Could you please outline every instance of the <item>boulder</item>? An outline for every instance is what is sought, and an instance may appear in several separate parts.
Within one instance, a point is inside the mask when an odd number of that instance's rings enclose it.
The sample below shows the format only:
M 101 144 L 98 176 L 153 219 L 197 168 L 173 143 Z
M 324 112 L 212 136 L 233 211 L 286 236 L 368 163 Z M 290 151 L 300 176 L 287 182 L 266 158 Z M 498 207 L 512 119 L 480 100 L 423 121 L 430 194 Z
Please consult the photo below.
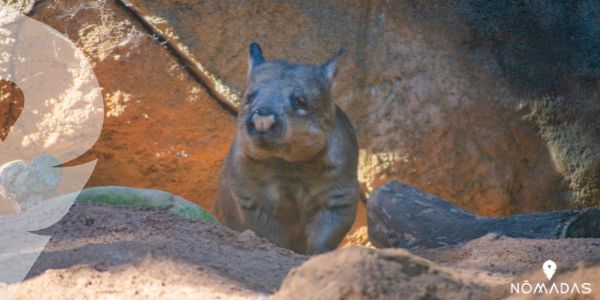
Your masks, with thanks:
M 164 190 L 185 197 L 211 210 L 221 163 L 227 152 L 234 130 L 234 116 L 216 102 L 196 79 L 157 37 L 149 34 L 142 23 L 119 2 L 94 0 L 72 0 L 62 1 L 52 0 L 39 3 L 31 13 L 31 17 L 51 26 L 74 42 L 87 55 L 102 89 L 105 105 L 104 125 L 100 138 L 90 151 L 72 164 L 95 159 L 99 160 L 87 186 L 118 185 Z
M 229 107 L 236 107 L 244 89 L 247 45 L 252 41 L 262 43 L 267 59 L 289 58 L 294 61 L 318 64 L 341 45 L 348 50 L 339 65 L 339 77 L 334 92 L 339 105 L 346 111 L 357 128 L 361 147 L 360 177 L 366 194 L 389 179 L 398 179 L 438 195 L 460 206 L 484 215 L 506 215 L 514 213 L 558 209 L 580 205 L 597 205 L 599 180 L 598 127 L 593 117 L 600 109 L 594 89 L 596 55 L 573 57 L 574 48 L 591 49 L 599 25 L 589 21 L 597 5 L 589 1 L 576 6 L 554 5 L 556 14 L 547 14 L 541 0 L 519 5 L 490 3 L 478 6 L 476 1 L 458 0 L 447 2 L 418 3 L 409 1 L 310 1 L 221 2 L 121 0 L 152 30 L 164 39 L 174 52 L 209 88 L 214 96 Z M 574 46 L 564 46 L 565 32 L 572 29 L 580 33 Z M 527 24 L 545 24 L 542 33 L 518 26 L 519 22 Z M 489 17 L 494 23 L 493 27 L 485 22 Z M 551 32 L 561 32 L 555 38 Z
M 386 249 L 382 250 L 362 248 L 351 248 L 339 250 L 311 258 L 300 266 L 291 271 L 284 280 L 280 289 L 271 298 L 275 300 L 280 299 L 427 299 L 480 299 L 486 295 L 486 288 L 470 282 L 463 281 L 429 261 L 413 255 L 406 251 L 397 249 Z
M 504 217 L 486 217 L 474 214 L 455 206 L 436 196 L 422 191 L 414 187 L 395 181 L 383 185 L 374 192 L 367 202 L 367 208 L 369 240 L 377 247 L 426 248 L 432 248 L 460 244 L 483 236 L 489 233 L 517 238 L 540 239 L 575 238 L 600 238 L 600 209 L 594 208 L 511 215 Z
M 139 0 L 123 0 L 141 19 L 168 43 L 206 83 L 213 91 L 215 96 L 232 107 L 236 107 L 245 87 L 247 71 L 247 54 L 249 44 L 253 41 L 259 42 L 264 50 L 266 59 L 283 59 L 298 62 L 316 64 L 324 63 L 334 52 L 342 46 L 346 48 L 345 59 L 338 78 L 342 98 L 352 98 L 357 92 L 356 86 L 365 69 L 356 58 L 361 56 L 361 37 L 366 29 L 366 5 L 364 1 L 353 0 L 342 3 L 338 1 L 248 1 L 238 2 L 185 0 L 174 2 L 166 0 L 153 1 Z
M 598 205 L 600 190 L 600 121 L 595 117 L 600 110 L 597 91 L 600 59 L 596 54 L 599 26 L 593 19 L 600 6 L 591 0 L 572 5 L 560 3 L 547 5 L 542 0 L 523 3 L 481 3 L 471 0 L 455 0 L 447 2 L 377 1 L 264 1 L 256 2 L 123 0 L 112 2 L 96 0 L 74 1 L 41 1 L 29 14 L 65 34 L 89 56 L 103 91 L 107 110 L 104 130 L 99 141 L 83 160 L 100 159 L 89 185 L 119 184 L 163 189 L 176 193 L 210 208 L 217 183 L 216 175 L 234 131 L 235 119 L 228 111 L 236 108 L 244 88 L 247 46 L 252 40 L 262 44 L 267 58 L 319 64 L 341 46 L 346 47 L 334 93 L 339 105 L 347 112 L 358 131 L 361 150 L 360 179 L 366 195 L 386 181 L 397 179 L 440 196 L 454 204 L 479 214 L 495 216 L 526 212 Z M 0 108 L 0 116 L 9 124 L 17 117 L 19 104 L 12 105 L 10 109 Z

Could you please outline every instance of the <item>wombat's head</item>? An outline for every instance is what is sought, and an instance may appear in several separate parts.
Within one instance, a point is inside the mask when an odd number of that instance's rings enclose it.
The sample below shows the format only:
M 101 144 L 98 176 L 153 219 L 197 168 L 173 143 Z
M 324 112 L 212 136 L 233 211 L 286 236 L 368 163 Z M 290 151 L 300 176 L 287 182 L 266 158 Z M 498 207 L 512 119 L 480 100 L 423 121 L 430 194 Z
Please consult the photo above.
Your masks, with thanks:
M 241 141 L 240 145 L 245 153 L 254 159 L 266 159 L 272 157 L 279 157 L 289 161 L 298 161 L 307 160 L 324 150 L 335 120 L 336 107 L 331 97 L 330 92 L 335 74 L 335 61 L 343 52 L 342 48 L 321 66 L 298 64 L 281 61 L 268 61 L 264 59 L 260 45 L 252 43 L 249 49 L 249 60 L 248 83 L 238 118 L 238 136 Z

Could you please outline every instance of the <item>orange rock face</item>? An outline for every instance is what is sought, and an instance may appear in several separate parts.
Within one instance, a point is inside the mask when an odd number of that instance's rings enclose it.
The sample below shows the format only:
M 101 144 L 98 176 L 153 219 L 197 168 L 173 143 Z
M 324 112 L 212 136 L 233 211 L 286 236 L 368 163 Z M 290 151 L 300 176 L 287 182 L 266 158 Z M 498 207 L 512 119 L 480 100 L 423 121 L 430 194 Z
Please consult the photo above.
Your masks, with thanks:
M 97 143 L 80 161 L 98 159 L 97 165 L 87 186 L 116 185 L 160 189 L 183 197 L 211 209 L 221 163 L 227 152 L 234 129 L 234 116 L 209 96 L 201 84 L 191 76 L 169 50 L 158 42 L 121 6 L 113 2 L 97 1 L 46 1 L 35 8 L 32 17 L 51 26 L 74 41 L 88 55 L 103 92 L 105 103 L 105 114 L 104 127 Z
M 386 181 L 397 179 L 438 195 L 473 212 L 489 215 L 506 215 L 518 212 L 549 210 L 592 202 L 597 189 L 590 183 L 598 179 L 596 166 L 600 156 L 587 152 L 589 137 L 595 135 L 593 130 L 585 129 L 585 137 L 576 138 L 571 132 L 559 132 L 574 125 L 572 120 L 553 128 L 536 122 L 538 112 L 553 119 L 564 111 L 556 108 L 534 112 L 528 104 L 541 102 L 533 84 L 525 86 L 527 97 L 511 84 L 512 77 L 546 77 L 543 73 L 530 74 L 519 71 L 528 64 L 536 65 L 535 59 L 512 65 L 501 64 L 502 49 L 479 45 L 488 37 L 471 35 L 481 27 L 477 22 L 486 18 L 511 19 L 510 8 L 480 8 L 467 1 L 422 4 L 408 1 L 349 1 L 312 2 L 308 1 L 251 1 L 232 4 L 228 2 L 122 0 L 156 33 L 163 36 L 192 69 L 204 79 L 220 101 L 235 107 L 243 90 L 244 74 L 238 70 L 246 68 L 246 49 L 251 40 L 262 44 L 267 59 L 281 59 L 317 64 L 341 45 L 348 49 L 339 64 L 339 75 L 334 91 L 336 101 L 349 116 L 357 129 L 361 151 L 360 180 L 367 193 Z M 569 96 L 551 99 L 549 104 L 568 103 Z M 519 56 L 518 40 L 511 44 L 515 57 Z M 585 163 L 581 164 L 577 151 L 585 151 Z M 592 180 L 582 179 L 581 172 L 592 175 Z M 532 15 L 525 17 L 533 22 L 540 16 Z M 534 42 L 527 51 L 538 51 Z M 506 74 L 498 72 L 507 67 Z M 499 30 L 512 30 L 507 26 Z
M 478 7 L 465 0 L 423 4 L 407 1 L 328 1 L 250 1 L 233 4 L 227 1 L 157 1 L 135 0 L 105 1 L 40 1 L 30 15 L 68 36 L 89 56 L 104 92 L 106 107 L 105 126 L 100 140 L 84 159 L 100 159 L 89 185 L 125 185 L 166 190 L 211 208 L 220 165 L 234 133 L 234 116 L 221 106 L 234 110 L 244 89 L 247 45 L 252 41 L 261 42 L 267 58 L 318 64 L 341 46 L 345 47 L 334 92 L 336 100 L 357 128 L 361 150 L 360 181 L 366 193 L 394 178 L 430 192 L 473 212 L 488 215 L 507 215 L 512 213 L 598 205 L 600 169 L 600 141 L 599 106 L 594 55 L 569 58 L 574 48 L 596 49 L 595 24 L 591 15 L 572 15 L 578 11 L 558 7 L 560 23 L 546 20 L 551 14 L 535 14 L 536 9 L 503 6 L 494 2 Z M 568 44 L 559 40 L 570 23 L 586 37 Z M 529 27 L 518 24 L 549 24 L 543 31 L 527 32 Z M 494 20 L 498 26 L 487 26 L 486 19 Z

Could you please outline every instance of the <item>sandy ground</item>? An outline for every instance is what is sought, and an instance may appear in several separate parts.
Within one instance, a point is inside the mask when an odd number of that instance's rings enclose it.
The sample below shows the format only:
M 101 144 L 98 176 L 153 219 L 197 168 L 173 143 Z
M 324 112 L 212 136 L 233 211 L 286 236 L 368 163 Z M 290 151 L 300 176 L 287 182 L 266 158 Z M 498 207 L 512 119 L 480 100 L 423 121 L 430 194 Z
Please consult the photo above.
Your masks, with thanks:
M 504 285 L 508 286 L 518 275 L 527 272 L 535 272 L 543 275 L 541 263 L 549 259 L 556 261 L 558 271 L 566 271 L 573 270 L 580 261 L 589 264 L 600 264 L 600 239 L 563 239 L 559 240 L 529 239 L 517 239 L 489 234 L 478 239 L 456 246 L 424 250 L 413 250 L 412 252 L 420 256 L 431 260 L 467 278 L 488 286 Z M 596 277 L 600 279 L 600 273 Z
M 290 269 L 300 264 L 305 258 L 290 251 L 278 248 L 257 237 L 251 232 L 237 233 L 217 224 L 202 221 L 192 222 L 167 213 L 150 210 L 127 208 L 93 204 L 76 204 L 58 224 L 37 233 L 53 236 L 51 240 L 29 273 L 27 278 L 20 286 L 15 299 L 247 299 L 255 299 L 259 296 L 274 292 Z
M 274 246 L 250 232 L 237 233 L 218 224 L 201 221 L 188 221 L 171 214 L 147 209 L 127 208 L 98 204 L 76 204 L 60 222 L 38 233 L 53 237 L 18 290 L 15 299 L 261 299 L 277 291 L 288 272 L 309 258 Z M 459 246 L 425 250 L 410 250 L 414 254 L 429 259 L 465 282 L 473 282 L 492 291 L 496 288 L 506 286 L 520 274 L 527 272 L 541 273 L 540 261 L 555 259 L 560 270 L 572 270 L 578 262 L 593 265 L 600 265 L 600 239 L 540 240 L 528 240 L 499 237 L 492 234 Z M 600 277 L 600 271 L 587 272 L 588 276 Z

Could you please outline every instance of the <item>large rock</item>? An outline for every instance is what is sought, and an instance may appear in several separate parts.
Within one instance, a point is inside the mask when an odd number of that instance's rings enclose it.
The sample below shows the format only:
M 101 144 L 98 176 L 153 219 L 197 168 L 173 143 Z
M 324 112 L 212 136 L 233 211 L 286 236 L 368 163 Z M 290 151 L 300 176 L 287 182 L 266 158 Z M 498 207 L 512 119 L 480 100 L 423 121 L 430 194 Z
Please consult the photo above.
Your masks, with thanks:
M 97 158 L 98 162 L 88 185 L 120 185 L 159 189 L 174 193 L 198 203 L 207 208 L 211 208 L 221 162 L 226 154 L 234 128 L 234 117 L 211 98 L 203 87 L 156 37 L 151 35 L 119 2 L 93 0 L 43 1 L 32 12 L 32 17 L 53 27 L 73 41 L 83 50 L 90 60 L 103 92 L 106 113 L 101 137 L 88 154 L 81 161 Z
M 372 194 L 367 203 L 369 240 L 377 247 L 428 248 L 460 244 L 480 237 L 490 233 L 515 237 L 533 239 L 582 238 L 600 238 L 600 209 L 594 208 L 589 208 L 578 210 L 567 210 L 513 215 L 499 218 L 495 217 L 485 217 L 467 212 L 434 195 L 422 191 L 411 186 L 394 181 L 381 186 Z
M 596 53 L 600 27 L 594 20 L 600 7 L 595 1 L 551 4 L 536 0 L 520 4 L 454 0 L 445 2 L 381 1 L 217 1 L 70 0 L 40 2 L 30 15 L 68 35 L 91 58 L 106 101 L 107 115 L 102 136 L 87 158 L 101 159 L 89 185 L 114 184 L 158 188 L 179 194 L 211 208 L 219 165 L 226 152 L 234 129 L 234 118 L 212 100 L 217 99 L 234 110 L 244 89 L 247 45 L 252 41 L 261 42 L 268 58 L 282 58 L 318 64 L 342 45 L 346 48 L 335 90 L 336 99 L 357 127 L 361 146 L 360 174 L 365 193 L 394 178 L 440 196 L 475 213 L 494 215 L 600 204 L 600 119 L 595 117 L 600 110 L 597 93 L 600 58 Z M 0 117 L 11 122 L 18 114 L 19 102 L 7 108 L 0 104 Z M 10 1 L 30 4 L 34 1 Z
M 356 88 L 360 82 L 364 82 L 365 66 L 360 60 L 364 49 L 361 37 L 365 34 L 367 17 L 366 11 L 367 7 L 364 1 L 353 0 L 347 1 L 343 5 L 336 1 L 226 1 L 199 1 L 187 0 L 174 2 L 166 0 L 153 1 L 139 0 L 122 0 L 171 45 L 205 81 L 208 86 L 213 88 L 216 96 L 233 106 L 237 106 L 245 85 L 247 70 L 247 53 L 249 44 L 253 41 L 259 42 L 263 47 L 267 59 L 282 58 L 293 61 L 316 64 L 321 64 L 343 45 L 347 51 L 338 82 L 341 89 L 341 96 L 349 101 L 361 90 Z
M 486 289 L 475 284 L 463 281 L 427 260 L 415 256 L 403 250 L 386 249 L 381 250 L 362 248 L 349 248 L 314 257 L 303 263 L 300 267 L 293 269 L 284 280 L 280 290 L 270 298 L 275 299 L 422 299 L 479 299 L 486 295 Z
M 122 0 L 153 30 L 167 40 L 174 51 L 205 83 L 217 98 L 232 107 L 238 106 L 246 71 L 246 49 L 250 41 L 259 41 L 264 47 L 267 58 L 283 58 L 316 64 L 341 45 L 348 50 L 340 66 L 339 79 L 335 89 L 338 102 L 349 115 L 358 130 L 361 147 L 361 181 L 367 193 L 385 181 L 396 178 L 438 195 L 475 212 L 490 215 L 502 215 L 516 212 L 557 209 L 575 205 L 598 205 L 600 173 L 599 126 L 593 117 L 600 109 L 593 91 L 597 56 L 591 51 L 599 26 L 590 21 L 598 6 L 589 1 L 574 6 L 562 5 L 552 6 L 550 15 L 542 1 L 533 1 L 521 6 L 489 3 L 480 5 L 476 1 L 422 2 L 400 1 L 258 1 L 233 3 L 220 1 L 168 1 Z M 564 42 L 570 29 L 579 33 L 576 43 Z M 542 34 L 535 30 L 533 24 L 543 24 Z M 588 55 L 574 56 L 581 47 Z
M 538 128 L 523 119 L 523 113 L 504 103 L 515 97 L 504 83 L 491 72 L 498 66 L 490 52 L 473 54 L 473 46 L 468 43 L 473 28 L 464 22 L 459 10 L 467 1 L 421 3 L 402 1 L 387 2 L 379 1 L 372 6 L 368 38 L 368 67 L 367 85 L 369 102 L 360 112 L 359 124 L 363 124 L 361 130 L 369 136 L 364 140 L 367 162 L 362 171 L 374 178 L 374 187 L 392 178 L 397 178 L 475 212 L 488 215 L 500 215 L 523 211 L 554 209 L 564 206 L 568 199 L 562 196 L 567 188 L 561 184 L 563 177 L 556 168 L 545 141 L 538 134 Z

